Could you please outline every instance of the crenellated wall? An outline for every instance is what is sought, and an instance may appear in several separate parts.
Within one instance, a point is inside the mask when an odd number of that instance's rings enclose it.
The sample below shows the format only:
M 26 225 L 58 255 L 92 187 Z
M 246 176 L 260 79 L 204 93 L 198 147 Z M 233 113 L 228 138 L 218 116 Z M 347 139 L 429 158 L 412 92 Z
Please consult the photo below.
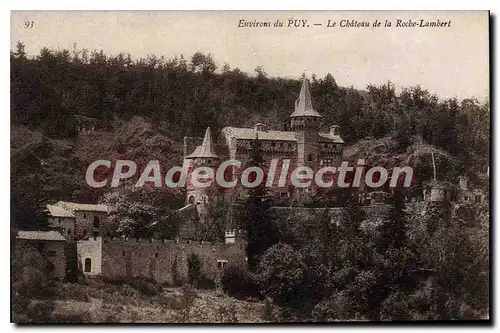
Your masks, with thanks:
M 191 254 L 195 254 L 200 258 L 202 275 L 215 281 L 223 271 L 223 268 L 233 265 L 246 268 L 246 243 L 240 242 L 227 244 L 187 241 L 181 241 L 140 239 L 104 238 L 102 242 L 101 259 L 101 275 L 111 280 L 120 280 L 138 277 L 147 278 L 161 283 L 172 284 L 177 281 L 186 282 L 188 277 L 188 259 Z M 98 237 L 79 242 L 78 252 L 91 248 L 96 249 L 95 245 L 91 246 L 102 239 Z M 94 261 L 98 255 L 97 249 L 94 253 Z M 79 254 L 83 259 L 84 253 Z

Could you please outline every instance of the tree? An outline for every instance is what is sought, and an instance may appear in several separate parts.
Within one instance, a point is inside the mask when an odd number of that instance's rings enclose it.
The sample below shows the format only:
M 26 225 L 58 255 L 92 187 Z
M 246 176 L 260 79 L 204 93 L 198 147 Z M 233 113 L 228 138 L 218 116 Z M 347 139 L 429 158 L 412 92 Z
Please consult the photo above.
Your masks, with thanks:
M 206 55 L 200 52 L 196 52 L 192 57 L 190 67 L 192 71 L 196 72 L 200 72 L 204 74 L 211 73 L 213 73 L 217 68 L 213 59 L 211 55 L 210 54 Z
M 255 68 L 255 72 L 257 73 L 257 78 L 262 79 L 266 78 L 267 77 L 267 73 L 265 71 L 264 67 L 261 65 L 260 65 Z
M 188 257 L 188 280 L 190 284 L 197 286 L 201 279 L 201 261 L 198 255 L 197 255 L 193 253 Z
M 242 226 L 237 225 L 233 215 L 232 207 L 233 203 L 224 199 L 217 200 L 217 198 L 212 198 L 209 202 L 207 209 L 207 216 L 209 217 L 209 221 L 204 226 L 203 230 L 201 230 L 201 239 L 210 242 L 224 242 L 224 237 L 226 229 L 240 229 Z
M 391 197 L 390 206 L 388 217 L 384 222 L 377 227 L 379 233 L 378 246 L 377 245 L 379 251 L 383 252 L 390 248 L 395 249 L 399 249 L 407 244 L 407 223 L 403 193 L 399 187 L 395 187 Z
M 54 305 L 51 301 L 41 303 L 42 307 L 35 307 L 30 309 L 29 305 L 32 300 L 51 298 L 55 293 L 55 288 L 54 281 L 48 277 L 48 263 L 41 254 L 36 249 L 29 245 L 18 245 L 13 252 L 12 263 L 12 309 L 14 322 L 42 323 L 50 321 L 50 316 L 54 309 Z
M 260 167 L 264 172 L 264 176 L 262 181 L 259 185 L 248 190 L 248 198 L 246 204 L 247 208 L 243 217 L 244 224 L 247 232 L 247 239 L 248 243 L 247 247 L 248 263 L 250 270 L 255 269 L 261 255 L 270 247 L 278 242 L 278 237 L 277 232 L 272 224 L 270 214 L 271 200 L 268 194 L 268 190 L 265 186 L 266 180 L 266 174 L 265 162 L 260 153 L 260 141 L 256 139 L 253 141 L 249 159 L 247 166 Z
M 302 260 L 302 255 L 290 246 L 290 245 L 279 243 L 270 247 L 263 255 L 257 266 L 255 274 L 255 280 L 259 286 L 262 293 L 267 296 L 272 298 L 277 304 L 299 308 L 303 306 L 308 295 L 303 292 L 302 286 L 305 280 L 307 267 Z
M 173 239 L 178 233 L 179 226 L 175 218 L 171 218 L 175 210 L 182 207 L 182 200 L 170 191 L 144 186 L 139 188 L 132 186 L 126 186 L 118 188 L 114 191 L 107 192 L 104 196 L 102 202 L 108 206 L 109 210 L 109 219 L 111 223 L 117 226 L 117 232 L 120 236 L 144 238 L 153 236 L 155 230 L 159 230 L 162 238 L 169 239 Z

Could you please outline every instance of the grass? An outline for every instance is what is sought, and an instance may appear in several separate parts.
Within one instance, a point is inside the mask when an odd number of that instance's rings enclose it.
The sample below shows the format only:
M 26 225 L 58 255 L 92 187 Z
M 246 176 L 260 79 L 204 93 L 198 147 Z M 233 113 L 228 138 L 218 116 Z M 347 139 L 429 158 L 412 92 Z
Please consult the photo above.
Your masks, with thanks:
M 56 295 L 49 300 L 32 300 L 28 307 L 30 310 L 27 316 L 34 319 L 26 321 L 26 316 L 13 316 L 22 319 L 16 321 L 72 323 L 84 322 L 101 323 L 111 322 L 130 323 L 244 323 L 265 322 L 265 302 L 252 302 L 235 299 L 219 291 L 213 290 L 199 290 L 179 287 L 171 288 L 158 288 L 158 294 L 145 293 L 127 284 L 116 285 L 98 281 L 93 281 L 86 285 L 78 284 L 62 283 L 58 286 Z M 49 301 L 52 310 L 50 314 L 37 314 Z

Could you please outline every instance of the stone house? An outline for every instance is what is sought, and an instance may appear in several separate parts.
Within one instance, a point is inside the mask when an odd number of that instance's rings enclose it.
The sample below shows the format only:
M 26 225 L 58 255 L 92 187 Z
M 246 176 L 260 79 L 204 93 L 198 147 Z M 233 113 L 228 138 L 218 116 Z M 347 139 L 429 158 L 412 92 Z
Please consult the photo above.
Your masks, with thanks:
M 47 204 L 48 219 L 49 227 L 54 230 L 57 230 L 68 239 L 72 239 L 75 235 L 76 223 L 76 219 L 74 214 L 56 206 Z
M 16 238 L 16 246 L 30 245 L 39 251 L 47 260 L 49 264 L 48 271 L 51 277 L 62 279 L 65 277 L 66 263 L 66 240 L 58 231 L 52 230 L 50 231 L 18 231 Z
M 469 185 L 467 177 L 461 176 L 459 179 L 459 187 L 458 191 L 457 196 L 458 201 L 468 203 L 481 203 L 486 201 L 486 196 L 484 191 L 478 188 L 475 188 Z
M 106 205 L 98 204 L 85 204 L 60 201 L 52 205 L 60 209 L 61 209 L 74 217 L 74 225 L 73 229 L 64 230 L 66 233 L 71 230 L 72 239 L 80 239 L 92 236 L 102 235 L 106 236 L 110 236 L 115 229 L 115 226 L 111 224 L 108 218 L 108 208 Z M 56 218 L 56 216 L 50 216 L 50 218 Z
M 423 187 L 423 195 L 424 201 L 434 202 L 438 202 L 451 201 L 453 193 L 453 187 L 450 183 L 443 181 L 436 180 L 432 180 L 427 182 L 424 182 Z

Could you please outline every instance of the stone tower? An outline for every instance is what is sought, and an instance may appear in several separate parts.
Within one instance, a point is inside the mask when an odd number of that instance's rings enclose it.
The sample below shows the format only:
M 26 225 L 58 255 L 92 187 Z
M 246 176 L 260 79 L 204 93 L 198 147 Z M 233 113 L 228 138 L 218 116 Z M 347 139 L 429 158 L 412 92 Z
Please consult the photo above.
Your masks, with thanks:
M 205 221 L 209 202 L 213 199 L 213 192 L 217 190 L 217 185 L 215 182 L 215 175 L 219 161 L 219 157 L 215 154 L 212 141 L 210 127 L 207 127 L 202 144 L 196 147 L 194 151 L 189 155 L 184 158 L 188 161 L 188 169 L 187 186 L 186 190 L 187 194 L 187 203 L 196 205 L 201 221 Z M 204 167 L 212 169 L 213 177 L 210 186 L 195 184 L 191 183 L 191 175 L 194 169 Z M 201 183 L 211 181 L 208 179 L 202 182 Z
M 308 166 L 312 168 L 318 165 L 318 134 L 323 118 L 318 112 L 314 110 L 310 92 L 310 86 L 308 78 L 304 78 L 298 98 L 295 103 L 295 111 L 290 115 L 291 121 L 291 130 L 295 132 L 297 143 L 297 162 L 298 166 Z

